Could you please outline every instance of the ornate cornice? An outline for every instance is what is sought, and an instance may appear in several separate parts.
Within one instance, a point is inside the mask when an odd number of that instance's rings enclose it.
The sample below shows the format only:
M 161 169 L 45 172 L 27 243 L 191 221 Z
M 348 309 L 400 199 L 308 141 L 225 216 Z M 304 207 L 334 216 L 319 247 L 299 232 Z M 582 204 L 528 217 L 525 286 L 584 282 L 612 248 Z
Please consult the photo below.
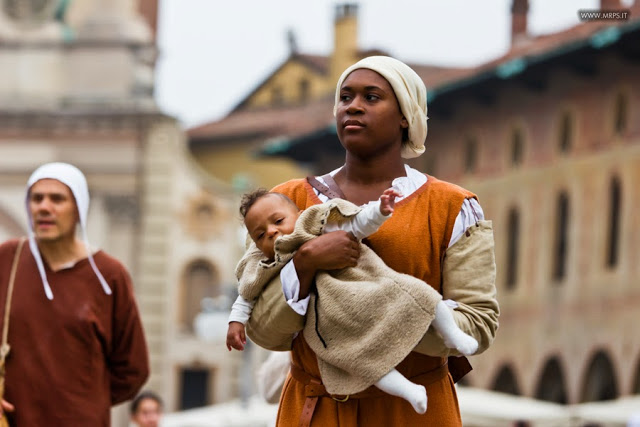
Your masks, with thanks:
M 79 136 L 90 135 L 94 137 L 111 137 L 115 135 L 136 135 L 141 131 L 148 129 L 155 121 L 167 117 L 155 111 L 148 112 L 134 111 L 111 111 L 68 113 L 62 112 L 58 113 L 31 111 L 24 112 L 0 111 L 0 137 L 34 137 Z

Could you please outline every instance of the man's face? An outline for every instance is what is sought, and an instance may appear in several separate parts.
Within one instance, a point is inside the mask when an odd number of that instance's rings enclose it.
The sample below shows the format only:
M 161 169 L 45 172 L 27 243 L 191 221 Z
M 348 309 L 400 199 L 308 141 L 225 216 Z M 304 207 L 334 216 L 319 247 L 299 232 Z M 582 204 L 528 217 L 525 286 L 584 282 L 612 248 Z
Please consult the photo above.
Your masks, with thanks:
M 160 404 L 153 399 L 149 398 L 144 398 L 139 404 L 136 413 L 132 415 L 132 421 L 140 427 L 158 427 L 162 412 Z
M 29 207 L 33 223 L 33 228 L 36 239 L 42 242 L 54 242 L 59 241 L 75 237 L 75 228 L 79 218 L 76 203 L 71 190 L 64 184 L 59 181 L 52 179 L 43 179 L 36 182 L 31 188 L 29 192 Z

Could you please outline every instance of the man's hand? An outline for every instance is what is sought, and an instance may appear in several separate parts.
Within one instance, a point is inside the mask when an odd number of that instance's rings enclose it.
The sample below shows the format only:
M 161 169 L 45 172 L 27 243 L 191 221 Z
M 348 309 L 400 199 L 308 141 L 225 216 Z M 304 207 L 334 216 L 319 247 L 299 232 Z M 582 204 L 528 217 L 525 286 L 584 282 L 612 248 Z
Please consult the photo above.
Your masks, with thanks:
M 226 345 L 229 351 L 233 348 L 240 351 L 244 350 L 244 347 L 246 343 L 245 327 L 242 323 L 233 321 L 229 323 L 226 341 Z
M 387 216 L 393 213 L 395 204 L 395 197 L 402 197 L 402 194 L 392 188 L 389 188 L 383 192 L 383 193 L 380 197 L 380 211 L 382 215 Z

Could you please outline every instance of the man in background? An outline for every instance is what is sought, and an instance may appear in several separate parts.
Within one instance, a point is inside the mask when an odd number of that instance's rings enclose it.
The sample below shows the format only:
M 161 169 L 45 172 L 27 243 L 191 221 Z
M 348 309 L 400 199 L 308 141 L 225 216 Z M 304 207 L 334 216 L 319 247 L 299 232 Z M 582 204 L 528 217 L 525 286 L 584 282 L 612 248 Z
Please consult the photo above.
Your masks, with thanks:
M 38 168 L 27 181 L 26 206 L 29 230 L 28 240 L 18 253 L 18 239 L 10 240 L 0 245 L 0 309 L 4 312 L 10 273 L 15 255 L 17 264 L 13 294 L 11 301 L 8 334 L 10 353 L 6 360 L 5 394 L 2 406 L 12 426 L 110 426 L 110 407 L 134 397 L 149 376 L 148 352 L 129 274 L 121 263 L 104 252 L 90 247 L 86 228 L 89 200 L 88 186 L 83 173 L 74 166 L 64 163 L 49 163 Z

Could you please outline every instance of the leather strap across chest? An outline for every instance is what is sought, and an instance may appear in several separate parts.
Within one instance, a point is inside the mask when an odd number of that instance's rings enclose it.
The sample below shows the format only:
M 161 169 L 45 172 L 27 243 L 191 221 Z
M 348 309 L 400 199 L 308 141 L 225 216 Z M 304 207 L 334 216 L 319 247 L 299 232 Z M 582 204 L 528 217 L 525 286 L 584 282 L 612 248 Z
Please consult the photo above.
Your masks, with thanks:
M 346 199 L 344 194 L 330 174 L 326 174 L 321 177 L 326 184 L 326 185 L 313 176 L 308 176 L 307 180 L 311 186 L 322 194 L 326 196 L 330 199 L 337 198 Z

